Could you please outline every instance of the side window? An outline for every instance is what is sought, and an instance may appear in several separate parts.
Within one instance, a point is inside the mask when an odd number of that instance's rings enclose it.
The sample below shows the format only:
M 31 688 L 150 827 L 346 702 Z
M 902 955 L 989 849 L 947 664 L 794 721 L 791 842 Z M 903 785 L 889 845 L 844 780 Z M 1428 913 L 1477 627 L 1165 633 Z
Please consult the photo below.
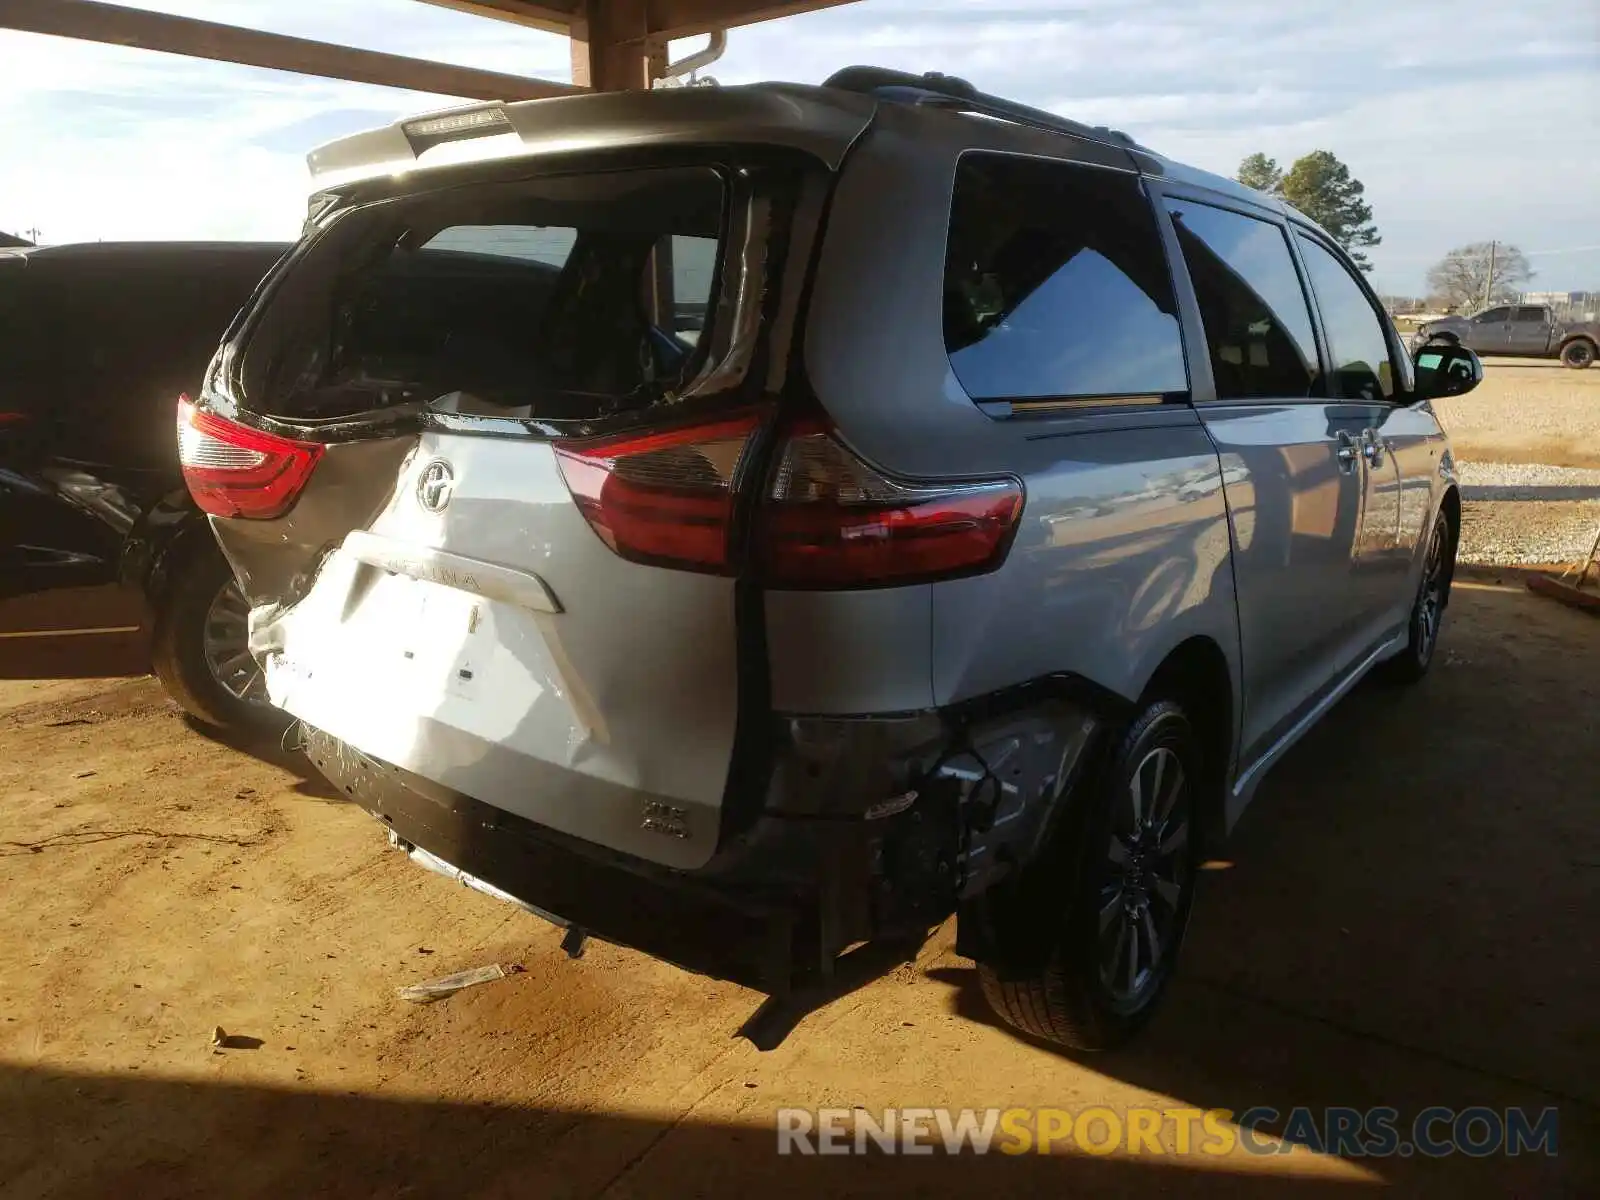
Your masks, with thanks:
M 1516 309 L 1514 320 L 1519 323 L 1531 323 L 1536 324 L 1543 323 L 1546 319 L 1546 310 L 1541 307 L 1520 307 Z
M 663 322 L 663 327 L 685 342 L 695 344 L 704 328 L 710 303 L 715 275 L 718 246 L 718 239 L 674 234 L 669 237 L 673 279 L 672 317 L 670 323 Z
M 969 153 L 960 160 L 955 181 L 944 285 L 944 336 L 954 373 L 973 399 L 1140 397 L 1186 391 L 1188 383 L 1170 278 L 1151 209 L 1135 177 L 1106 169 L 987 153 Z
M 1510 320 L 1512 310 L 1508 307 L 1498 307 L 1486 311 L 1473 318 L 1473 324 L 1485 324 L 1502 323 Z
M 1201 314 L 1219 400 L 1306 397 L 1315 394 L 1320 370 L 1308 303 L 1281 227 L 1249 216 L 1196 203 L 1168 201 Z
M 1395 377 L 1382 322 L 1366 293 L 1351 272 L 1331 251 L 1313 238 L 1297 234 L 1330 345 L 1332 368 L 1332 397 L 1373 401 L 1392 399 L 1395 393 Z

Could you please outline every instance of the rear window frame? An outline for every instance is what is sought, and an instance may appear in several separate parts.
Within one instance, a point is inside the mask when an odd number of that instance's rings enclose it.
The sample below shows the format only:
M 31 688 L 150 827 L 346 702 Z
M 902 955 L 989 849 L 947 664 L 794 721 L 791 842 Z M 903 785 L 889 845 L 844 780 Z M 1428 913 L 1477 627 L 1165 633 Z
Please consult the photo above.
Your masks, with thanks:
M 452 166 L 423 181 L 379 177 L 316 193 L 314 215 L 306 221 L 302 237 L 262 283 L 226 335 L 203 388 L 204 404 L 235 421 L 281 435 L 333 443 L 371 437 L 378 427 L 413 428 L 547 439 L 597 436 L 663 421 L 662 405 L 583 420 L 436 412 L 413 404 L 337 417 L 300 418 L 261 411 L 243 391 L 238 375 L 242 356 L 289 276 L 341 220 L 380 205 L 482 185 L 655 170 L 711 168 L 723 183 L 723 219 L 705 330 L 695 347 L 696 363 L 671 410 L 673 418 L 728 408 L 728 393 L 743 390 L 754 361 L 753 342 L 763 326 L 764 292 L 771 278 L 754 288 L 746 277 L 753 265 L 771 274 L 787 269 L 809 270 L 809 263 L 767 262 L 768 250 L 784 241 L 773 228 L 775 207 L 781 202 L 793 216 L 808 179 L 833 176 L 827 164 L 803 149 L 762 144 L 705 145 L 582 152 Z

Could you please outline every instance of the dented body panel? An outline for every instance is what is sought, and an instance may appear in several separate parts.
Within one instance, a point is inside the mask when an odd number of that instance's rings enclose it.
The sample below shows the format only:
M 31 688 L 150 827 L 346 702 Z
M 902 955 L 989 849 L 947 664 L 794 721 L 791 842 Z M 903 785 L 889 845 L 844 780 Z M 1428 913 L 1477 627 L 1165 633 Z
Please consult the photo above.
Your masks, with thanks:
M 717 847 L 718 814 L 732 751 L 737 694 L 733 580 L 645 566 L 620 559 L 598 539 L 574 506 L 548 444 L 428 433 L 408 453 L 386 504 L 362 534 L 347 537 L 327 559 L 306 598 L 254 630 L 275 705 L 382 760 L 557 830 L 676 867 L 703 866 Z M 418 502 L 417 489 L 427 466 L 449 462 L 456 481 L 443 511 L 431 514 Z M 434 552 L 446 548 L 457 565 L 441 575 Z

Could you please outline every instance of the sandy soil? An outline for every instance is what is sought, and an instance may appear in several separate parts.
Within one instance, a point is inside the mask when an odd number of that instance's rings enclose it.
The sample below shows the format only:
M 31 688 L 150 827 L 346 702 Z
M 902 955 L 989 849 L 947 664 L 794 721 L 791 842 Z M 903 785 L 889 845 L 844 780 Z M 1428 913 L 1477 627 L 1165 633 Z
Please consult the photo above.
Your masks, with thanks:
M 992 1024 L 947 928 L 907 963 L 806 1017 L 778 1048 L 764 1053 L 736 1034 L 760 998 L 605 944 L 569 963 L 542 922 L 420 870 L 386 847 L 377 824 L 284 761 L 265 762 L 195 734 L 149 680 L 0 685 L 0 1175 L 6 1196 L 209 1195 L 611 1196 L 685 1194 L 849 1195 L 886 1187 L 925 1194 L 1114 1192 L 1251 1193 L 1295 1176 L 1308 1189 L 1384 1180 L 1446 1193 L 1600 1194 L 1600 1026 L 1593 1017 L 1600 972 L 1594 926 L 1600 831 L 1593 804 L 1600 772 L 1600 622 L 1526 594 L 1512 575 L 1463 584 L 1435 675 L 1414 693 L 1363 686 L 1269 780 L 1229 851 L 1232 868 L 1207 873 L 1184 968 L 1162 1015 L 1133 1050 L 1080 1062 L 1025 1042 Z M 777 1159 L 772 1115 L 779 1105 L 1128 1106 L 1143 1103 L 1241 1110 L 1254 1105 L 1559 1106 L 1560 1157 L 1343 1160 L 1298 1150 L 1285 1157 Z M 424 1008 L 397 1000 L 395 987 L 498 960 L 527 971 Z
M 1600 369 L 1573 370 L 1562 367 L 1556 360 L 1487 358 L 1484 383 L 1466 396 L 1434 402 L 1460 459 L 1489 462 L 1534 463 L 1580 467 L 1600 467 Z

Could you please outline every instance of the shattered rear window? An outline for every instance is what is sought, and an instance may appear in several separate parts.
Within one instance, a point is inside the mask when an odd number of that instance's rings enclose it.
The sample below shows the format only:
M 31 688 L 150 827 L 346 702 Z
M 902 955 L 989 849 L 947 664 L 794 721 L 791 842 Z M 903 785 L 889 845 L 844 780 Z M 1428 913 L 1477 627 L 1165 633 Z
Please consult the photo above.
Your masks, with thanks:
M 703 368 L 702 334 L 713 315 L 726 210 L 723 179 L 711 168 L 624 171 L 467 186 L 372 205 L 341 216 L 305 250 L 249 331 L 237 377 L 247 407 L 280 416 L 323 419 L 420 401 L 468 411 L 582 420 L 645 408 L 676 395 Z

